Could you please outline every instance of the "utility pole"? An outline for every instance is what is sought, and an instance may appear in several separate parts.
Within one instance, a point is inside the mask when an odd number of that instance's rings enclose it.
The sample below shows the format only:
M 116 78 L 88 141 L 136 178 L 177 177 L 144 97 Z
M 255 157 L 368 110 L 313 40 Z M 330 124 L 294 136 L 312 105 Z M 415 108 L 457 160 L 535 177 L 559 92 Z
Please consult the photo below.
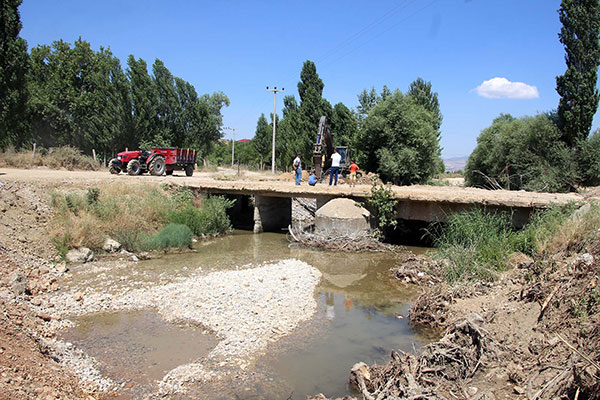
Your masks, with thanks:
M 284 88 L 279 89 L 278 90 L 276 86 L 271 89 L 267 85 L 266 90 L 274 93 L 274 102 L 273 123 L 272 148 L 272 172 L 274 175 L 275 171 L 275 146 L 276 126 L 276 98 L 277 92 L 283 92 Z
M 233 169 L 234 165 L 234 157 L 235 139 L 235 128 L 225 127 L 221 128 L 224 130 L 231 130 L 232 132 L 232 157 L 231 166 Z

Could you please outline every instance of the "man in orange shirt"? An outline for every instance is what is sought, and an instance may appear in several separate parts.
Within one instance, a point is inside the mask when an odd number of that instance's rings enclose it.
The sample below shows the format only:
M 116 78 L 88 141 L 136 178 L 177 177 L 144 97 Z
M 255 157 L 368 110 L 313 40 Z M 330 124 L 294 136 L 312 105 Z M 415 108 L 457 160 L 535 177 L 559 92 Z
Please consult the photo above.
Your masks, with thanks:
M 350 172 L 350 186 L 353 187 L 356 185 L 356 178 L 357 172 L 360 168 L 358 166 L 354 161 L 355 160 L 351 160 L 351 164 L 349 168 Z

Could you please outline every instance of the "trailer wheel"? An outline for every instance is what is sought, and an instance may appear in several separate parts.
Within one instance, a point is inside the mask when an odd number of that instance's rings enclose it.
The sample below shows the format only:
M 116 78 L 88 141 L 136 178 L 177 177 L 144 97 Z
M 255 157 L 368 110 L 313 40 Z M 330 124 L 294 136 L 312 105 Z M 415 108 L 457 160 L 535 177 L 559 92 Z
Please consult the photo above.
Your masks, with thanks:
M 136 159 L 130 160 L 127 165 L 127 173 L 130 175 L 140 175 L 141 171 L 141 166 L 139 160 Z
M 194 168 L 193 165 L 187 165 L 185 168 L 185 175 L 189 177 L 193 175 Z
M 155 156 L 151 162 L 150 163 L 148 169 L 151 175 L 159 176 L 164 174 L 166 167 L 164 157 L 160 156 Z

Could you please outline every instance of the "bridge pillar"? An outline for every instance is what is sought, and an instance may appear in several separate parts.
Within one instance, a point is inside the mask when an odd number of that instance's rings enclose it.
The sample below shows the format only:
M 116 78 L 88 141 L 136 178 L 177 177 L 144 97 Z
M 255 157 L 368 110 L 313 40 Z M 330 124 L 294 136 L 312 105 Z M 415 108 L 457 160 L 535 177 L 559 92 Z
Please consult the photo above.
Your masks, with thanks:
M 284 228 L 286 228 L 291 224 L 292 216 L 292 207 L 291 198 L 283 197 L 271 197 L 260 195 L 255 195 L 254 202 L 254 233 L 260 233 L 264 231 L 279 231 Z
M 327 196 L 319 196 L 317 197 L 316 198 L 316 210 L 320 209 L 324 205 L 335 197 Z

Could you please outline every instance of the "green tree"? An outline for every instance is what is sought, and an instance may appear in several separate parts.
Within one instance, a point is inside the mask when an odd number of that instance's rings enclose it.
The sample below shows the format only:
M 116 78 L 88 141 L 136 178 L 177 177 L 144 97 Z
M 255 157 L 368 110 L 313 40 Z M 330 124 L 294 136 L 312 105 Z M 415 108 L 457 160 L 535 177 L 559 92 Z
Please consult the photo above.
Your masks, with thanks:
M 254 139 L 253 137 L 252 141 L 252 145 L 258 157 L 259 165 L 260 169 L 263 169 L 265 160 L 270 156 L 272 144 L 272 129 L 269 128 L 268 122 L 264 114 L 261 114 L 257 122 Z
M 282 110 L 283 117 L 281 121 L 277 120 L 276 147 L 276 167 L 283 170 L 288 170 L 298 151 L 301 151 L 302 143 L 302 137 L 303 121 L 299 106 L 294 96 L 285 96 L 283 100 L 284 106 Z M 272 130 L 272 121 L 270 126 Z
M 223 123 L 221 110 L 225 107 L 231 105 L 228 97 L 222 92 L 215 92 L 211 95 L 207 94 L 200 96 L 198 106 L 200 129 L 194 143 L 201 155 L 205 155 L 209 153 L 212 147 L 223 135 L 222 130 Z
M 157 113 L 158 99 L 155 87 L 151 77 L 149 74 L 146 62 L 141 58 L 136 60 L 133 55 L 129 55 L 127 62 L 127 76 L 130 88 L 132 123 L 132 143 L 128 143 L 128 147 L 133 147 L 137 146 L 143 142 L 147 143 L 152 141 L 159 135 Z
M 397 89 L 394 93 L 371 108 L 367 116 L 361 124 L 356 141 L 359 165 L 365 170 L 378 172 L 383 180 L 403 185 L 425 182 L 438 171 L 440 152 L 438 133 L 435 128 L 436 124 L 436 117 L 423 106 L 417 103 L 412 96 L 405 96 Z
M 369 92 L 365 89 L 357 96 L 359 104 L 357 107 L 357 112 L 359 120 L 366 118 L 371 108 L 379 102 L 381 98 L 377 93 L 374 87 L 373 86 Z M 386 97 L 390 95 L 386 90 Z M 388 90 L 386 85 L 383 87 Z
M 576 163 L 573 162 L 573 152 L 565 143 L 560 140 L 561 134 L 559 130 L 546 114 L 541 114 L 534 117 L 524 117 L 517 119 L 509 115 L 501 115 L 495 119 L 491 126 L 483 130 L 477 140 L 477 145 L 468 160 L 465 170 L 466 185 L 490 188 L 502 188 L 516 190 L 520 189 L 552 192 L 569 190 L 577 180 Z
M 306 161 L 311 158 L 320 118 L 324 115 L 330 121 L 332 113 L 332 107 L 330 103 L 322 97 L 324 85 L 316 70 L 316 65 L 311 61 L 307 60 L 303 65 L 298 86 L 298 91 L 300 99 L 299 114 L 299 122 L 294 127 L 296 134 L 294 142 L 296 147 L 295 152 L 300 152 Z
M 334 106 L 331 121 L 331 126 L 334 133 L 335 144 L 342 146 L 352 146 L 357 129 L 357 123 L 355 114 L 347 107 L 342 103 L 338 103 Z
M 426 81 L 419 77 L 414 81 L 410 85 L 407 95 L 411 96 L 415 99 L 416 103 L 422 106 L 436 117 L 435 129 L 439 132 L 443 117 L 441 113 L 437 92 L 433 92 L 431 83 Z
M 565 58 L 567 69 L 564 75 L 558 76 L 556 89 L 560 97 L 559 105 L 557 110 L 560 129 L 562 133 L 562 139 L 570 146 L 574 146 L 578 140 L 587 138 L 591 128 L 593 117 L 597 109 L 599 100 L 599 93 L 596 87 L 598 66 L 600 62 L 600 44 L 599 40 L 600 28 L 600 5 L 598 0 L 562 0 L 559 14 L 562 27 L 559 36 L 560 42 L 564 45 L 566 53 Z
M 76 147 L 88 153 L 94 148 L 98 154 L 103 150 L 110 150 L 128 140 L 131 109 L 126 80 L 119 62 L 108 49 L 101 48 L 98 52 L 92 50 L 89 43 L 79 39 L 72 45 L 61 40 L 55 42 L 51 46 L 39 46 L 31 50 L 31 65 L 28 83 L 31 96 L 30 104 L 32 128 L 32 137 L 39 143 L 46 146 L 67 145 Z
M 0 4 L 0 149 L 12 143 L 20 145 L 24 139 L 24 135 L 27 130 L 27 122 L 26 109 L 27 101 L 26 78 L 28 63 L 27 42 L 18 36 L 22 27 L 18 8 L 22 2 L 21 0 L 3 0 Z
M 176 137 L 182 133 L 177 132 L 176 120 L 180 111 L 174 77 L 161 60 L 156 59 L 152 67 L 153 75 L 153 79 L 157 95 L 157 112 L 159 136 L 164 139 L 165 143 L 170 145 L 177 141 Z

